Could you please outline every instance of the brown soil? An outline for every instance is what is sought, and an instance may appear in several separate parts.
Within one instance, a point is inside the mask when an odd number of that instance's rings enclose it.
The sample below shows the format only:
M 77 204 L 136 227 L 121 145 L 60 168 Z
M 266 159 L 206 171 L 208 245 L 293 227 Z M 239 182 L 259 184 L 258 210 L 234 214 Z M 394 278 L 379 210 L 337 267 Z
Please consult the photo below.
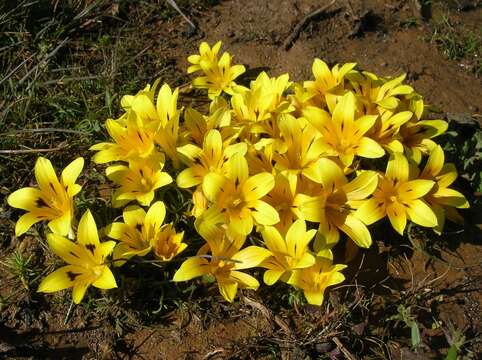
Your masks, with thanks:
M 346 284 L 361 285 L 362 296 L 350 286 L 331 292 L 331 303 L 353 301 L 344 312 L 326 305 L 321 310 L 308 306 L 292 309 L 280 309 L 267 299 L 270 289 L 255 295 L 258 307 L 242 300 L 231 307 L 220 303 L 220 297 L 206 293 L 211 300 L 195 308 L 184 304 L 175 310 L 165 311 L 152 325 L 149 320 L 143 323 L 126 312 L 105 311 L 105 315 L 93 319 L 89 314 L 90 305 L 75 307 L 64 324 L 69 307 L 59 296 L 48 296 L 49 306 L 37 297 L 18 295 L 17 307 L 3 310 L 0 332 L 0 353 L 7 358 L 93 359 L 98 358 L 180 359 L 271 358 L 270 349 L 277 347 L 285 359 L 325 358 L 329 352 L 334 360 L 347 357 L 338 344 L 332 342 L 334 337 L 348 349 L 359 349 L 361 344 L 351 343 L 352 333 L 370 333 L 373 339 L 394 327 L 400 339 L 388 339 L 386 346 L 367 341 L 363 346 L 373 349 L 382 348 L 381 359 L 389 352 L 392 359 L 440 358 L 447 350 L 448 328 L 463 330 L 473 352 L 482 353 L 480 338 L 482 333 L 481 250 L 480 219 L 472 219 L 463 232 L 447 234 L 436 249 L 415 250 L 406 239 L 398 238 L 385 229 L 380 232 L 378 245 L 355 259 L 353 268 L 363 261 L 363 266 L 348 277 Z M 310 79 L 313 59 L 318 56 L 330 64 L 356 61 L 360 68 L 382 75 L 391 76 L 405 72 L 409 83 L 442 113 L 466 113 L 477 116 L 482 110 L 482 81 L 473 72 L 474 61 L 465 59 L 456 61 L 445 59 L 435 44 L 430 43 L 431 25 L 435 18 L 449 9 L 454 18 L 468 28 L 477 29 L 482 22 L 482 7 L 471 7 L 462 13 L 439 1 L 433 4 L 433 19 L 426 22 L 419 20 L 415 26 L 403 25 L 415 16 L 411 1 L 351 0 L 351 10 L 340 0 L 327 13 L 310 20 L 288 51 L 283 49 L 283 42 L 301 18 L 321 5 L 315 0 L 244 1 L 227 0 L 207 10 L 196 20 L 201 31 L 189 38 L 186 25 L 180 17 L 156 22 L 151 45 L 162 50 L 161 56 L 175 63 L 180 74 L 187 68 L 186 56 L 196 52 L 199 42 L 223 40 L 223 48 L 235 56 L 235 61 L 246 65 L 254 74 L 263 69 L 274 75 L 288 72 L 293 80 Z M 412 307 L 412 315 L 417 317 L 424 344 L 416 353 L 410 350 L 410 331 L 400 322 L 393 321 L 377 324 L 388 313 L 396 314 L 396 305 L 402 303 Z M 0 295 L 6 296 L 12 292 L 13 280 L 1 269 Z M 335 321 L 351 321 L 358 316 L 358 328 L 347 329 L 345 325 L 334 326 Z M 365 295 L 371 299 L 366 309 L 355 301 Z M 432 235 L 415 231 L 414 238 L 420 242 Z M 481 209 L 474 209 L 465 216 L 475 218 Z M 14 246 L 1 252 L 10 253 Z

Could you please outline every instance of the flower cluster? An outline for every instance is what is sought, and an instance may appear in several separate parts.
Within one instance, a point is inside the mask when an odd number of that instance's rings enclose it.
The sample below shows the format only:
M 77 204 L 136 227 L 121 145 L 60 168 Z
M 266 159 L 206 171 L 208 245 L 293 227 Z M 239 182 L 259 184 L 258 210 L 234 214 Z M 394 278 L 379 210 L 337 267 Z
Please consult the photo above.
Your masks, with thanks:
M 60 182 L 48 160 L 40 158 L 34 170 L 40 189 L 23 188 L 10 195 L 8 204 L 28 211 L 17 223 L 16 234 L 21 235 L 36 221 L 49 220 L 49 245 L 68 265 L 47 276 L 38 290 L 48 292 L 74 287 L 74 301 L 79 303 L 88 285 L 106 289 L 116 286 L 105 259 L 112 251 L 112 263 L 116 266 L 150 253 L 162 261 L 169 261 L 190 246 L 172 224 L 163 224 L 167 209 L 157 189 L 167 186 L 184 189 L 192 204 L 189 215 L 195 218 L 195 228 L 205 244 L 189 252 L 197 254 L 184 260 L 174 275 L 173 281 L 180 282 L 207 275 L 216 280 L 221 296 L 232 302 L 240 288 L 258 289 L 259 283 L 249 268 L 264 269 L 263 282 L 269 286 L 281 281 L 302 290 L 309 304 L 321 305 L 326 288 L 344 281 L 342 271 L 347 265 L 333 263 L 332 250 L 343 236 L 360 248 L 368 248 L 373 242 L 368 226 L 386 217 L 397 232 L 403 235 L 408 220 L 441 234 L 445 220 L 462 221 L 456 209 L 470 206 L 464 196 L 450 187 L 457 175 L 454 164 L 445 164 L 443 149 L 432 140 L 447 129 L 446 121 L 426 119 L 426 107 L 421 96 L 403 82 L 405 77 L 384 78 L 357 69 L 354 63 L 331 67 L 316 58 L 312 68 L 314 81 L 290 82 L 288 73 L 274 78 L 263 72 L 246 87 L 234 82 L 246 69 L 241 65 L 232 65 L 232 56 L 225 52 L 218 58 L 221 45 L 220 41 L 212 47 L 202 42 L 198 54 L 190 56 L 188 73 L 199 73 L 192 86 L 206 90 L 211 103 L 207 109 L 178 108 L 178 91 L 157 82 L 132 96 L 124 96 L 121 102 L 124 112 L 118 119 L 107 119 L 105 126 L 111 139 L 91 147 L 95 164 L 109 164 L 105 174 L 116 185 L 111 206 L 122 209 L 123 222 L 114 222 L 105 228 L 105 236 L 116 241 L 99 242 L 95 223 L 89 211 L 81 218 L 77 232 L 77 244 L 65 239 L 66 234 L 72 238 L 73 196 L 81 190 L 75 182 L 84 162 L 78 158 L 64 170 Z

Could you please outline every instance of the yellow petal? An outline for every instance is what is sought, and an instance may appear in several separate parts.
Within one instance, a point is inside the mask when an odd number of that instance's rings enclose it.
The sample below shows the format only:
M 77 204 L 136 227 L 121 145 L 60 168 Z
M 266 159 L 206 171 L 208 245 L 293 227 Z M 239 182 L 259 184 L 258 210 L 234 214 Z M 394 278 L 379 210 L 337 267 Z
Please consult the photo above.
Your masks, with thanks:
M 164 203 L 161 201 L 157 201 L 149 208 L 145 217 L 144 222 L 144 226 L 154 232 L 158 231 L 161 227 L 164 221 L 166 213 L 166 209 Z
M 220 159 L 222 156 L 222 138 L 220 133 L 218 130 L 212 129 L 206 135 L 204 141 L 203 148 L 204 152 L 209 159 Z
M 146 212 L 141 207 L 134 205 L 133 206 L 129 206 L 123 209 L 123 218 L 125 223 L 131 227 L 135 228 L 137 227 L 141 227 L 144 223 L 146 215 Z
M 378 115 L 366 115 L 361 117 L 356 120 L 356 127 L 357 129 L 356 134 L 357 136 L 361 136 L 363 135 L 369 130 L 373 127 L 378 117 Z
M 377 142 L 372 139 L 368 137 L 362 137 L 358 143 L 358 147 L 356 151 L 356 155 L 367 158 L 379 158 L 385 155 L 385 151 L 382 146 L 380 146 Z
M 38 189 L 30 187 L 25 187 L 17 190 L 8 196 L 7 201 L 10 206 L 13 207 L 29 211 L 37 207 L 36 202 L 41 196 L 42 192 Z
M 210 270 L 209 263 L 206 259 L 197 257 L 193 257 L 184 261 L 180 267 L 176 272 L 173 277 L 173 281 L 178 282 L 183 281 L 187 281 L 192 279 L 203 275 L 209 273 Z
M 401 235 L 403 235 L 404 230 L 406 226 L 407 218 L 405 211 L 405 208 L 402 204 L 394 203 L 386 206 L 386 212 L 388 216 L 393 228 Z
M 95 221 L 90 211 L 91 210 L 87 210 L 81 218 L 79 222 L 77 238 L 78 243 L 82 244 L 86 246 L 92 244 L 96 247 L 99 243 L 99 240 L 97 228 Z
M 47 237 L 47 242 L 51 250 L 58 256 L 68 263 L 77 265 L 81 266 L 85 263 L 85 259 L 83 259 L 78 247 L 75 243 L 70 241 L 64 237 L 56 234 L 49 234 Z
M 188 188 L 196 186 L 200 184 L 201 184 L 203 178 L 195 173 L 192 168 L 187 168 L 182 171 L 178 176 L 176 180 L 177 184 L 180 188 Z
M 177 153 L 178 153 L 183 161 L 189 164 L 202 153 L 202 149 L 199 147 L 193 144 L 186 144 L 186 145 L 179 147 L 176 148 Z
M 342 168 L 338 164 L 333 161 L 326 158 L 323 158 L 318 161 L 318 167 L 320 170 L 320 181 L 324 188 L 328 190 L 328 191 L 332 191 L 336 188 L 340 187 L 346 184 L 347 180 L 344 174 Z
M 75 304 L 79 304 L 82 300 L 84 296 L 86 291 L 90 284 L 90 283 L 85 281 L 83 282 L 75 282 L 73 288 L 72 299 Z
M 406 209 L 407 214 L 411 221 L 419 225 L 429 227 L 435 227 L 437 224 L 437 218 L 436 216 L 430 207 L 425 201 L 421 200 L 413 200 L 407 204 L 408 206 Z
M 106 258 L 111 254 L 113 250 L 116 245 L 116 241 L 105 241 L 101 243 L 100 244 L 96 249 L 95 255 L 97 259 L 100 264 L 103 264 Z
M 136 254 L 132 253 L 128 254 L 130 247 L 125 243 L 118 243 L 115 247 L 113 255 L 113 266 L 115 267 L 119 267 L 125 264 L 127 260 L 128 260 L 136 255 Z
M 277 224 L 280 220 L 279 214 L 274 207 L 263 201 L 260 200 L 250 201 L 249 205 L 255 209 L 251 212 L 252 216 L 258 224 L 265 225 L 272 225 Z
M 316 57 L 312 65 L 312 70 L 313 74 L 316 79 L 324 79 L 331 78 L 332 76 L 330 69 L 324 61 Z
M 84 165 L 84 160 L 81 156 L 73 161 L 66 167 L 64 169 L 62 172 L 61 176 L 62 182 L 65 186 L 69 186 L 73 185 L 76 181 L 82 170 Z
M 245 236 L 249 234 L 252 230 L 253 228 L 253 218 L 250 216 L 248 216 L 243 218 L 237 217 L 232 217 L 228 220 L 230 221 L 228 227 L 229 233 L 234 234 L 242 235 Z
M 41 190 L 46 193 L 53 197 L 57 195 L 61 194 L 62 189 L 59 182 L 54 169 L 51 163 L 47 158 L 39 157 L 36 162 L 35 167 L 35 176 Z
M 227 164 L 228 166 L 228 177 L 235 182 L 236 185 L 244 183 L 247 180 L 249 175 L 248 164 L 244 155 L 237 153 L 236 152 L 229 160 Z
M 272 255 L 270 251 L 264 248 L 257 246 L 249 246 L 233 255 L 231 259 L 236 262 L 233 269 L 238 270 L 246 269 L 258 266 L 261 263 L 270 256 Z
M 243 288 L 255 290 L 257 290 L 259 286 L 259 283 L 257 279 L 252 276 L 242 272 L 238 271 L 231 271 L 230 273 L 230 277 L 238 282 L 238 287 Z
M 337 227 L 332 224 L 325 219 L 327 218 L 323 218 L 319 225 L 319 230 L 315 236 L 315 240 L 313 246 L 314 251 L 317 253 L 324 251 L 331 248 L 338 243 L 340 235 Z
M 364 171 L 349 183 L 342 187 L 345 192 L 348 200 L 362 200 L 366 198 L 374 192 L 378 184 L 378 174 L 373 171 Z
M 291 225 L 286 234 L 286 243 L 288 254 L 292 257 L 298 258 L 302 256 L 302 255 L 306 250 L 307 243 L 305 239 L 307 237 L 306 230 L 306 224 L 304 220 L 298 219 Z M 314 237 L 315 233 L 312 234 Z
M 305 253 L 304 253 L 302 257 L 297 261 L 296 265 L 296 269 L 306 268 L 311 266 L 315 264 L 316 260 L 314 256 L 311 254 L 307 252 Z
M 360 247 L 366 248 L 370 247 L 372 241 L 370 233 L 367 228 L 363 222 L 352 215 L 347 215 L 345 222 L 341 227 L 340 225 L 340 230 L 344 232 Z
M 458 174 L 454 164 L 450 163 L 448 163 L 443 166 L 442 170 L 437 177 L 437 182 L 440 188 L 446 188 L 452 184 L 456 179 Z
M 390 157 L 387 167 L 386 173 L 386 177 L 392 180 L 400 182 L 404 182 L 408 181 L 409 175 L 409 166 L 408 161 L 403 154 L 399 153 L 393 153 Z
M 310 289 L 311 290 L 304 290 L 304 295 L 306 299 L 309 304 L 314 305 L 321 306 L 324 300 L 324 289 L 322 289 L 318 291 L 314 291 Z
M 59 217 L 51 220 L 48 224 L 49 227 L 52 231 L 54 233 L 65 236 L 68 235 L 71 229 L 71 215 L 70 211 L 67 211 Z
M 325 198 L 321 196 L 313 197 L 302 194 L 298 194 L 296 198 L 299 205 L 298 208 L 302 215 L 305 220 L 315 222 L 319 222 L 325 219 Z
M 243 185 L 242 189 L 244 196 L 245 201 L 248 201 L 260 199 L 271 191 L 275 185 L 275 181 L 273 175 L 267 172 L 263 172 L 250 177 L 246 181 Z
M 274 252 L 287 253 L 287 249 L 286 244 L 283 238 L 279 232 L 275 227 L 269 226 L 264 226 L 261 232 L 264 242 L 266 246 L 270 251 Z
M 107 236 L 111 238 L 116 240 L 120 240 L 127 236 L 129 236 L 129 233 L 131 228 L 126 224 L 118 222 L 114 222 L 107 227 L 105 231 L 106 235 Z
M 445 221 L 445 211 L 443 207 L 437 204 L 430 204 L 433 211 L 437 218 L 437 226 L 433 228 L 433 230 L 436 234 L 441 235 L 442 232 L 444 227 Z
M 445 159 L 443 150 L 441 146 L 437 145 L 431 152 L 426 165 L 421 174 L 421 177 L 434 177 L 438 175 L 442 169 L 444 164 Z
M 217 279 L 218 283 L 218 287 L 221 294 L 228 302 L 233 302 L 234 298 L 235 297 L 237 292 L 238 284 L 236 281 L 232 280 L 225 279 L 221 279 Z
M 326 286 L 330 286 L 338 284 L 344 281 L 345 281 L 345 276 L 337 271 L 344 269 L 342 268 L 346 268 L 346 265 L 335 265 L 335 270 L 331 274 L 329 277 L 329 279 L 326 284 Z
M 354 214 L 357 218 L 361 220 L 367 225 L 369 225 L 383 218 L 386 214 L 385 205 L 381 202 L 374 198 L 371 198 L 365 201 L 364 201 L 360 208 L 358 208 Z
M 203 181 L 202 188 L 204 194 L 208 200 L 212 202 L 216 202 L 218 195 L 223 189 L 225 185 L 226 181 L 225 177 L 219 174 L 215 173 L 210 173 L 205 176 Z
M 21 216 L 16 223 L 15 229 L 15 233 L 18 238 L 20 236 L 29 230 L 31 226 L 38 222 L 44 219 L 30 212 Z
M 328 112 L 317 107 L 312 106 L 308 106 L 307 108 L 303 110 L 303 115 L 306 120 L 322 134 L 325 136 L 329 135 L 334 130 L 332 121 L 330 116 Z
M 452 189 L 446 188 L 439 188 L 437 192 L 433 196 L 436 200 L 438 204 L 460 208 L 466 208 L 470 207 L 468 202 L 464 195 L 457 191 Z
M 433 187 L 436 182 L 429 180 L 415 179 L 417 180 L 412 180 L 401 184 L 398 190 L 400 198 L 411 200 L 420 198 L 427 194 Z
M 285 270 L 276 270 L 272 269 L 274 270 L 266 270 L 263 276 L 263 280 L 265 284 L 270 286 L 277 282 L 280 278 L 285 272 Z
M 344 126 L 351 126 L 354 120 L 356 102 L 354 94 L 352 92 L 348 92 L 344 95 L 343 95 L 336 106 L 332 117 L 334 122 L 340 125 L 344 123 Z
M 116 288 L 117 286 L 115 278 L 108 266 L 104 266 L 103 269 L 102 273 L 98 279 L 94 282 L 93 281 L 92 285 L 98 288 L 105 289 L 109 289 Z
M 50 293 L 59 291 L 68 288 L 72 287 L 74 285 L 74 281 L 73 281 L 75 274 L 81 274 L 83 271 L 83 269 L 76 266 L 69 265 L 60 268 L 56 270 L 50 274 L 42 280 L 37 291 L 40 292 Z

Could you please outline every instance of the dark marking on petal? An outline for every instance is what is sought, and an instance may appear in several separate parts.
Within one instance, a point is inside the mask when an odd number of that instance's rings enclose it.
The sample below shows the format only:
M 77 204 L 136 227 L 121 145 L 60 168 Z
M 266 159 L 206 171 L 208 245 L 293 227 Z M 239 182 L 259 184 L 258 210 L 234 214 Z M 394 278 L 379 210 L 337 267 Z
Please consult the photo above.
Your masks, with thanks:
M 67 274 L 68 278 L 69 276 L 70 281 L 74 281 L 75 280 L 77 276 L 82 275 L 79 273 L 75 273 L 71 271 L 68 271 Z
M 142 232 L 142 225 L 141 223 L 137 223 L 135 227 L 136 230 L 140 232 Z
M 235 183 L 236 188 L 239 184 L 239 179 L 240 178 L 236 177 L 235 182 Z
M 96 245 L 92 244 L 88 244 L 86 245 L 85 246 L 86 250 L 87 248 L 94 256 L 94 252 L 96 248 Z
M 36 201 L 36 206 L 40 208 L 41 207 L 48 207 L 48 204 L 43 200 L 45 199 L 39 198 Z
M 79 258 L 79 256 L 73 252 L 71 251 L 70 250 L 69 254 L 77 258 Z

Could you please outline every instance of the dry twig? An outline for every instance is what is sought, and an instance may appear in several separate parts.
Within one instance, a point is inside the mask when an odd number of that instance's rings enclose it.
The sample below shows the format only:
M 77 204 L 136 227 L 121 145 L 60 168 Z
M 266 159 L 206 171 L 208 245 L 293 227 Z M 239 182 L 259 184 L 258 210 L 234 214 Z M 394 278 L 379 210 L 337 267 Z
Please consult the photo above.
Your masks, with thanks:
M 338 348 L 348 360 L 357 360 L 357 358 L 349 352 L 346 348 L 336 336 L 334 338 L 333 336 L 333 341 L 337 346 Z
M 294 336 L 290 328 L 286 323 L 285 321 L 281 319 L 278 315 L 273 315 L 269 309 L 265 306 L 259 302 L 253 299 L 244 296 L 243 299 L 246 304 L 260 311 L 268 320 L 273 321 L 290 337 Z
M 335 4 L 336 0 L 332 0 L 331 2 L 317 9 L 303 17 L 296 25 L 293 30 L 283 43 L 284 50 L 289 50 L 294 42 L 298 37 L 302 29 L 308 21 L 317 16 L 321 14 L 327 10 Z

